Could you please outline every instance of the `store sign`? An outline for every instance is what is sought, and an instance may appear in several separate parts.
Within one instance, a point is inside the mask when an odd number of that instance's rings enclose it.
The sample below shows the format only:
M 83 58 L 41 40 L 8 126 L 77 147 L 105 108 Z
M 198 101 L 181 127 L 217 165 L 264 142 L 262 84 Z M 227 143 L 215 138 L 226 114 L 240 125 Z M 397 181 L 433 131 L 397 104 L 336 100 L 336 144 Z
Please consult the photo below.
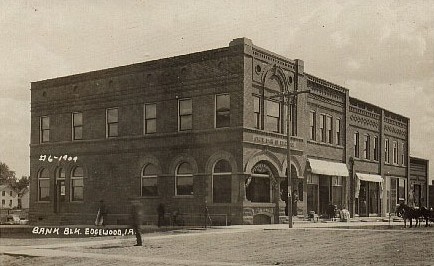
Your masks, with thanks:
M 77 156 L 72 157 L 72 156 L 65 155 L 61 156 L 52 156 L 51 154 L 49 155 L 40 155 L 39 161 L 42 161 L 53 162 L 53 160 L 59 161 L 59 162 L 63 160 L 64 161 L 72 161 L 77 162 L 78 158 Z
M 287 145 L 287 141 L 285 140 L 275 138 L 259 136 L 254 136 L 253 139 L 254 142 L 257 143 L 266 145 L 282 147 L 286 147 Z M 292 141 L 290 144 L 291 148 L 294 148 L 294 144 Z

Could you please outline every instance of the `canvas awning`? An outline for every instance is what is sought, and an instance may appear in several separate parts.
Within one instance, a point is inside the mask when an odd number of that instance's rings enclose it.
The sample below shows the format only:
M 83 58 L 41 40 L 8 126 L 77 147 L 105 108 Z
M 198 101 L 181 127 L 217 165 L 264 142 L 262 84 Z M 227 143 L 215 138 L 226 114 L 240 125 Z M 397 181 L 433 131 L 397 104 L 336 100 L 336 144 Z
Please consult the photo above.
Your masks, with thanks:
M 361 180 L 371 182 L 375 182 L 379 183 L 383 182 L 383 178 L 379 175 L 372 174 L 356 173 L 357 178 Z
M 347 167 L 344 163 L 325 161 L 323 160 L 311 159 L 309 157 L 308 161 L 310 165 L 311 173 L 316 174 L 334 176 L 349 176 L 349 172 Z
M 355 194 L 355 198 L 357 198 L 359 197 L 360 187 L 360 182 L 361 180 L 370 182 L 374 182 L 379 183 L 380 193 L 379 192 L 380 198 L 381 199 L 382 199 L 383 191 L 383 178 L 379 175 L 372 174 L 356 173 L 356 177 L 357 177 L 356 181 Z

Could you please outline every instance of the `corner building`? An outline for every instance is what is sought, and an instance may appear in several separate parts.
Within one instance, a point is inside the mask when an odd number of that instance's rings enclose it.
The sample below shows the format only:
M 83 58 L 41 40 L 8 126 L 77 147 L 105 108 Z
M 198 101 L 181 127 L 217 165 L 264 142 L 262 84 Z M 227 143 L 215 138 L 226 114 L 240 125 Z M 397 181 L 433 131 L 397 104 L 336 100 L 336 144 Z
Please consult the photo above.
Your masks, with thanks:
M 253 224 L 285 222 L 287 217 L 286 138 L 286 106 L 276 94 L 283 91 L 297 91 L 310 90 L 310 94 L 299 94 L 289 108 L 291 120 L 291 168 L 293 197 L 299 199 L 293 203 L 294 214 L 306 216 L 311 211 L 324 215 L 330 203 L 350 210 L 352 216 L 378 216 L 393 212 L 396 203 L 406 200 L 409 171 L 409 119 L 350 96 L 348 89 L 306 73 L 303 60 L 291 60 L 256 46 L 248 39 L 242 38 L 231 41 L 229 47 L 31 83 L 31 182 L 30 221 L 39 224 L 94 224 L 100 200 L 104 200 L 108 213 L 106 223 L 111 224 L 127 224 L 131 201 L 141 201 L 145 209 L 147 223 L 157 223 L 157 205 L 164 204 L 166 213 L 178 212 L 186 224 L 202 224 L 206 206 L 214 224 Z

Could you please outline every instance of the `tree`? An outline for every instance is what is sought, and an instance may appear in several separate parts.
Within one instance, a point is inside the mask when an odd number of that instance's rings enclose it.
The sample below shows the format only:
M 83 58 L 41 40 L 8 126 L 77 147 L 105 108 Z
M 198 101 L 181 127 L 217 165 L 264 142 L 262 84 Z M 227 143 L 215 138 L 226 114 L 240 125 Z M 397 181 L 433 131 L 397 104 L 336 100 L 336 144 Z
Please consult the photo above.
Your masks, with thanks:
M 9 184 L 13 185 L 14 184 L 15 184 L 17 180 L 16 181 L 15 171 L 10 170 L 8 166 L 8 165 L 4 164 L 6 163 L 0 162 L 0 185 Z
M 29 186 L 30 181 L 29 183 L 29 177 L 25 176 L 22 176 L 21 179 L 17 180 L 16 185 L 16 189 L 17 191 L 21 191 L 24 188 L 28 186 Z

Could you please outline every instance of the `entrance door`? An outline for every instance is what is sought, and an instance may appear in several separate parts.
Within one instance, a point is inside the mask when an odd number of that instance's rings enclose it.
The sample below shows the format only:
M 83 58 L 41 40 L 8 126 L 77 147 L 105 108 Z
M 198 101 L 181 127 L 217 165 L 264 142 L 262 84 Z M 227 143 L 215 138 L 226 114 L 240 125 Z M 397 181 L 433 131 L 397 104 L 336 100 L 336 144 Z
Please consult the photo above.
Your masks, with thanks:
M 414 200 L 415 206 L 420 207 L 421 207 L 421 185 L 417 184 L 414 184 Z
M 319 179 L 319 209 L 320 207 L 319 213 L 322 214 L 327 214 L 327 209 L 330 203 L 330 177 L 328 176 L 320 176 Z
M 307 211 L 315 211 L 315 213 L 318 213 L 318 185 L 316 184 L 308 184 L 307 187 Z
M 360 181 L 359 200 L 359 215 L 362 216 L 368 216 L 368 195 L 367 197 L 368 189 L 368 182 L 364 181 Z

